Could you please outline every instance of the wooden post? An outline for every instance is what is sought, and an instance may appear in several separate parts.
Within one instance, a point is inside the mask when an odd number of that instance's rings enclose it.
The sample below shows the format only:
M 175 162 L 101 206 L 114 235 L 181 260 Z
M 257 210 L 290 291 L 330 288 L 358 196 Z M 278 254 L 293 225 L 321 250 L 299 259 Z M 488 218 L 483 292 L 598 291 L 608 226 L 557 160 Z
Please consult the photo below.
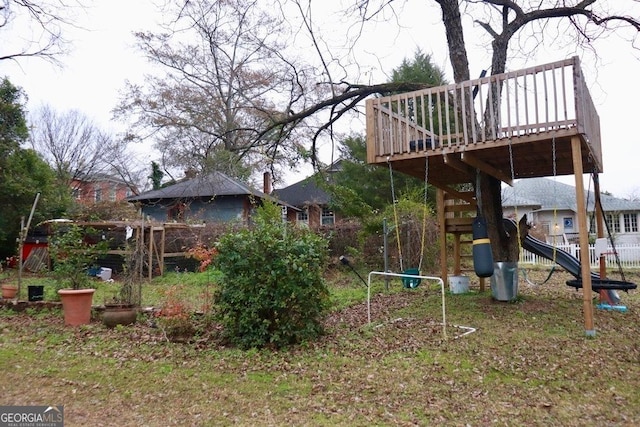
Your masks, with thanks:
M 461 275 L 461 237 L 460 233 L 454 233 L 454 268 L 453 275 Z
M 163 275 L 164 271 L 164 264 L 165 246 L 166 234 L 166 230 L 164 226 L 162 226 L 161 233 L 161 245 L 159 257 L 158 261 L 160 270 L 162 275 Z
M 376 153 L 378 149 L 378 142 L 376 139 L 376 128 L 375 124 L 377 119 L 375 114 L 374 103 L 374 99 L 370 99 L 365 101 L 366 115 L 366 137 L 367 159 L 367 163 L 373 163 L 376 157 Z
M 149 244 L 148 265 L 148 280 L 151 281 L 153 277 L 153 258 L 154 242 L 153 227 L 150 223 L 149 230 Z
M 574 173 L 576 188 L 576 208 L 578 216 L 578 220 L 580 251 L 580 258 L 582 282 L 583 296 L 584 322 L 586 335 L 591 337 L 595 336 L 593 313 L 592 288 L 589 252 L 588 229 L 583 178 L 583 172 L 580 136 L 573 136 L 571 142 Z

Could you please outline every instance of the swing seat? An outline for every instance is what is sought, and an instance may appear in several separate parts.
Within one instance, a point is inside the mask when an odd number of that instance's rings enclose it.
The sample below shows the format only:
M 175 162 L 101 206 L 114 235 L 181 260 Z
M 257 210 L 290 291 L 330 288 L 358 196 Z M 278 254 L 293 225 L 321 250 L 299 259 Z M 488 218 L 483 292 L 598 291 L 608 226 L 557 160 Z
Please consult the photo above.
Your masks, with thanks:
M 422 279 L 418 277 L 402 277 L 402 282 L 404 287 L 408 289 L 413 289 L 420 285 Z M 419 269 L 415 268 L 407 269 L 403 272 L 403 274 L 419 276 L 420 274 Z
M 621 290 L 626 292 L 629 290 L 633 290 L 637 288 L 637 285 L 633 283 L 624 281 L 607 279 L 598 279 L 592 278 L 592 291 L 607 290 Z M 566 281 L 566 285 L 577 288 L 582 288 L 582 281 L 583 280 L 579 279 L 572 280 Z

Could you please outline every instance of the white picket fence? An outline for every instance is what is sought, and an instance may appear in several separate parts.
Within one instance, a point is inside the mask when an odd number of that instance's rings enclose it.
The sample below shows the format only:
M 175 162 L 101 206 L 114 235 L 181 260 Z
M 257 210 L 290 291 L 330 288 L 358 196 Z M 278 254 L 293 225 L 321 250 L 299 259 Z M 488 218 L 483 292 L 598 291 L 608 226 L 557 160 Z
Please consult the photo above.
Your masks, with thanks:
M 619 261 L 622 268 L 640 268 L 640 245 L 616 245 L 616 249 Z M 532 253 L 526 250 L 523 250 L 520 258 L 519 263 L 523 264 L 546 265 L 551 266 L 554 262 L 545 258 Z M 568 244 L 566 245 L 557 245 L 556 248 L 563 250 L 580 260 L 579 245 L 575 244 Z M 617 262 L 615 254 L 612 247 L 608 247 L 607 251 L 606 260 L 608 267 L 617 267 Z M 589 252 L 590 264 L 593 269 L 599 267 L 599 260 L 596 256 L 594 245 L 589 245 Z

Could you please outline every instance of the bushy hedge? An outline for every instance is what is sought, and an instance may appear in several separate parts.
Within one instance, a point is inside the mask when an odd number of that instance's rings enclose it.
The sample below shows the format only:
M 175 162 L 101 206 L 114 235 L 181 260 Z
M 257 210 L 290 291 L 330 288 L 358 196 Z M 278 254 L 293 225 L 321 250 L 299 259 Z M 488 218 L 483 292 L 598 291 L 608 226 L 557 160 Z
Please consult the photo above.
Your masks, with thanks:
M 218 253 L 213 263 L 223 274 L 216 300 L 226 337 L 234 344 L 244 348 L 263 347 L 267 346 L 277 348 L 315 338 L 323 332 L 321 322 L 328 303 L 328 290 L 323 280 L 323 274 L 327 261 L 327 242 L 315 233 L 303 228 L 296 228 L 282 222 L 279 206 L 266 204 L 257 210 L 253 227 L 227 233 L 221 237 L 217 245 Z

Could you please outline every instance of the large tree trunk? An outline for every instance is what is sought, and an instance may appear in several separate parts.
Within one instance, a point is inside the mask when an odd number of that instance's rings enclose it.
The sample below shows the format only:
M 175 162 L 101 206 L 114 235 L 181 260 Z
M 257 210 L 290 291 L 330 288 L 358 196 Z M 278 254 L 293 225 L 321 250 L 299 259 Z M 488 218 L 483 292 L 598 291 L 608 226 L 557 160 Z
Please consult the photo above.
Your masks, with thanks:
M 504 227 L 501 194 L 501 181 L 485 173 L 478 171 L 477 178 L 474 183 L 476 190 L 476 196 L 481 215 L 486 219 L 488 235 L 491 242 L 492 252 L 495 261 L 516 262 L 519 256 L 519 248 L 517 238 L 517 233 L 507 233 Z M 447 38 L 450 57 L 456 84 L 469 79 L 470 77 L 468 61 L 464 39 L 458 0 L 437 0 L 441 7 Z M 505 68 L 508 37 L 495 40 L 493 44 L 492 74 L 503 72 Z

